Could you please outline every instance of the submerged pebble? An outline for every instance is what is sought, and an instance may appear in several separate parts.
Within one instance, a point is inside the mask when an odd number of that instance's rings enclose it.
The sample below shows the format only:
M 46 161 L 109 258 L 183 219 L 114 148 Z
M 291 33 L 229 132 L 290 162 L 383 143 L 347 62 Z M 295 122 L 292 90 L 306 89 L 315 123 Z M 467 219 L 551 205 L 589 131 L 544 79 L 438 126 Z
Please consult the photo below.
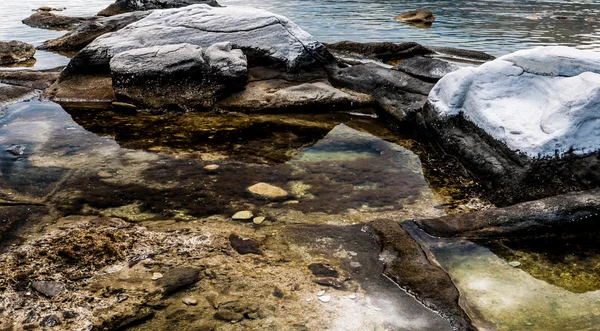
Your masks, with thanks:
M 357 296 L 354 292 L 353 294 L 351 294 L 347 297 L 353 300 L 354 300 L 358 297 Z
M 219 167 L 219 165 L 215 164 L 210 164 L 205 166 L 204 165 L 204 169 L 209 171 L 213 171 L 218 169 Z
M 196 306 L 198 303 L 198 301 L 192 298 L 184 298 L 182 301 L 185 305 L 190 306 Z
M 26 147 L 21 145 L 13 145 L 6 149 L 6 151 L 16 156 L 19 156 L 23 154 L 26 149 Z
M 163 274 L 156 272 L 154 273 L 153 274 L 151 279 L 154 281 L 162 278 L 163 276 Z
M 248 189 L 248 191 L 255 195 L 265 199 L 280 199 L 284 198 L 288 196 L 288 192 L 276 186 L 261 182 L 251 186 Z
M 324 296 L 319 296 L 318 298 L 320 301 L 325 303 L 330 302 L 331 298 L 331 296 L 329 295 L 322 295 Z
M 512 262 L 507 263 L 511 266 L 516 268 L 517 267 L 521 266 L 521 263 L 517 261 L 510 261 Z
M 317 292 L 316 296 L 317 294 L 317 298 L 318 297 L 322 296 L 326 294 L 326 291 L 324 290 L 320 290 L 322 291 Z
M 232 217 L 233 220 L 238 220 L 245 221 L 249 220 L 253 218 L 253 213 L 250 211 L 246 210 L 244 211 L 240 211 L 234 214 Z
M 265 220 L 267 218 L 263 217 L 256 217 L 253 219 L 253 223 L 257 225 L 258 225 L 262 224 Z

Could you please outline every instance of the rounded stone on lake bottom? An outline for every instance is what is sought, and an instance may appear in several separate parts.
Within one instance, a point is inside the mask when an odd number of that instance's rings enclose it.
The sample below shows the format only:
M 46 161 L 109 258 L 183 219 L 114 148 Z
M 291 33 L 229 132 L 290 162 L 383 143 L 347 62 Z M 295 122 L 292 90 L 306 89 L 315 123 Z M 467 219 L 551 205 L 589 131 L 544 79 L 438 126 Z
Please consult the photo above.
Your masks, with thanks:
M 521 263 L 517 261 L 512 261 L 507 264 L 509 265 L 516 268 L 517 267 L 521 266 Z
M 353 294 L 348 295 L 348 299 L 349 298 L 353 300 L 354 300 L 358 297 L 357 296 L 354 292 Z
M 232 219 L 235 220 L 247 221 L 253 218 L 253 214 L 252 211 L 246 210 L 244 211 L 240 211 L 236 213 L 232 216 Z
M 196 306 L 198 303 L 199 302 L 195 299 L 191 298 L 184 298 L 182 301 L 185 305 L 190 306 Z
M 253 219 L 253 223 L 257 225 L 258 225 L 262 224 L 265 220 L 267 218 L 260 216 L 262 217 L 256 217 Z
M 284 198 L 288 196 L 288 192 L 276 186 L 261 182 L 251 186 L 248 189 L 248 191 L 257 196 L 267 199 L 280 199 Z
M 162 278 L 163 278 L 163 274 L 156 272 L 154 273 L 153 274 L 151 279 L 154 281 Z
M 205 166 L 204 165 L 204 169 L 210 171 L 214 171 L 218 169 L 219 167 L 219 165 L 215 164 L 210 164 Z
M 330 302 L 331 298 L 331 296 L 329 295 L 318 296 L 319 301 L 326 303 Z
M 317 292 L 316 296 L 317 294 L 317 298 L 318 297 L 322 296 L 326 294 L 326 291 L 324 290 L 320 290 L 322 291 Z

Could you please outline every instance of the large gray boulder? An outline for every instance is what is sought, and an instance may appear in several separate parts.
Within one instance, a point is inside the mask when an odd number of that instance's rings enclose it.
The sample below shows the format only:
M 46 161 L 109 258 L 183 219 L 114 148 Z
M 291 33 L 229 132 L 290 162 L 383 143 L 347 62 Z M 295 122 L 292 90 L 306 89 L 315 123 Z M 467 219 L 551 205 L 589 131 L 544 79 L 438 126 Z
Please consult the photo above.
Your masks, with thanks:
M 111 59 L 110 66 L 113 82 L 113 87 L 119 100 L 150 107 L 155 109 L 166 108 L 170 109 L 175 107 L 186 110 L 194 110 L 200 108 L 210 108 L 221 95 L 229 91 L 234 91 L 243 88 L 247 80 L 247 64 L 245 56 L 239 49 L 232 49 L 231 43 L 218 43 L 208 47 L 205 51 L 198 45 L 183 44 L 156 46 L 131 50 L 119 53 Z
M 285 17 L 259 9 L 236 7 L 211 7 L 207 5 L 194 5 L 183 8 L 171 9 L 155 11 L 143 19 L 115 32 L 101 36 L 78 53 L 68 65 L 65 74 L 108 73 L 110 59 L 121 52 L 148 47 L 184 43 L 192 44 L 205 48 L 220 42 L 231 42 L 234 48 L 240 48 L 247 57 L 249 66 L 267 65 L 278 67 L 283 71 L 292 72 L 321 68 L 335 60 L 324 46 L 307 33 Z
M 23 42 L 13 40 L 9 42 L 0 42 L 0 65 L 16 63 L 26 61 L 30 59 L 34 56 L 36 50 L 34 46 Z
M 111 16 L 134 11 L 145 11 L 159 9 L 178 8 L 196 4 L 205 4 L 216 7 L 220 7 L 216 0 L 118 0 L 98 13 L 98 16 Z
M 600 104 L 600 53 L 564 47 L 540 47 L 507 55 L 480 66 L 463 68 L 443 77 L 430 93 L 428 105 L 424 110 L 424 119 L 430 130 L 446 151 L 458 156 L 467 167 L 492 187 L 491 191 L 496 193 L 501 203 L 512 203 L 577 190 L 600 186 L 600 161 L 597 156 L 600 149 L 600 122 L 597 117 Z
M 70 32 L 58 38 L 46 41 L 36 48 L 41 50 L 64 51 L 76 51 L 80 50 L 89 44 L 98 37 L 107 33 L 116 31 L 149 15 L 150 11 L 138 11 L 136 12 L 126 13 L 109 17 L 100 18 L 87 21 L 78 25 Z

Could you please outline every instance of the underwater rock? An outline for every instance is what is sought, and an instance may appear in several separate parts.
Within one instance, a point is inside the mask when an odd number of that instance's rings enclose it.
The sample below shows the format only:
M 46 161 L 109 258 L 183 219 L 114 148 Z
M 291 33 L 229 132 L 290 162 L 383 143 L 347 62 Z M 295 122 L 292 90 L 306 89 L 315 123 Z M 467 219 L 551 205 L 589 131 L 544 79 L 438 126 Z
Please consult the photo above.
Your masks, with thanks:
M 309 265 L 308 264 L 308 269 L 312 272 L 314 276 L 319 277 L 330 277 L 337 278 L 339 275 L 338 271 L 330 265 L 325 263 L 313 263 Z
M 397 60 L 432 53 L 431 51 L 419 44 L 414 42 L 397 43 L 387 42 L 366 42 L 343 41 L 335 43 L 324 44 L 330 52 L 339 58 L 362 58 L 383 61 Z
M 85 47 L 98 37 L 107 33 L 116 31 L 149 15 L 150 11 L 138 11 L 136 12 L 128 13 L 86 21 L 76 26 L 73 30 L 58 38 L 46 41 L 41 45 L 36 48 L 42 50 L 61 51 L 78 51 Z
M 19 156 L 23 154 L 26 149 L 26 147 L 21 145 L 13 145 L 6 149 L 7 153 L 8 152 L 12 154 L 12 155 Z
M 448 62 L 437 59 L 421 56 L 414 56 L 402 61 L 392 69 L 398 70 L 421 79 L 432 81 L 437 81 L 447 74 L 457 70 L 460 68 L 459 66 Z
M 412 115 L 421 109 L 427 100 L 427 96 L 434 84 L 424 81 L 400 71 L 388 69 L 373 63 L 367 63 L 345 68 L 341 68 L 333 70 L 329 73 L 330 80 L 334 86 L 343 87 L 363 93 L 369 94 L 387 114 L 397 121 L 401 121 Z
M 89 20 L 93 20 L 95 17 L 71 17 L 53 14 L 53 13 L 45 11 L 37 12 L 22 21 L 26 25 L 37 28 L 49 29 L 64 30 L 68 30 L 72 28 L 76 25 Z
M 345 284 L 341 282 L 334 279 L 324 278 L 320 278 L 322 279 L 318 279 L 314 280 L 314 283 L 324 286 L 331 287 L 340 290 L 345 290 L 346 288 Z
M 449 215 L 434 219 L 415 220 L 417 225 L 431 235 L 439 237 L 486 238 L 493 237 L 516 236 L 534 234 L 542 229 L 547 231 L 554 226 L 567 226 L 572 231 L 576 232 L 579 225 L 585 226 L 587 221 L 598 217 L 600 209 L 600 189 L 579 192 L 575 192 L 534 201 L 525 202 L 507 207 L 487 210 L 466 214 Z M 585 232 L 585 227 L 578 230 Z
M 195 268 L 187 267 L 180 267 L 171 269 L 164 273 L 163 277 L 157 280 L 158 284 L 163 287 L 164 293 L 166 295 L 172 294 L 197 282 L 201 279 L 200 270 Z
M 14 70 L 0 71 L 0 83 L 8 84 L 43 90 L 51 85 L 58 77 L 62 68 L 38 71 L 26 70 Z
M 257 225 L 258 225 L 262 224 L 265 220 L 267 218 L 263 217 L 256 217 L 254 218 L 253 219 L 253 223 Z
M 432 90 L 423 112 L 423 120 L 434 137 L 446 152 L 457 156 L 481 181 L 490 186 L 488 190 L 497 204 L 505 205 L 577 190 L 594 188 L 600 185 L 600 160 L 596 156 L 600 146 L 600 121 L 596 120 L 597 107 L 600 102 L 600 55 L 594 52 L 556 46 L 538 48 L 516 52 L 477 67 L 466 67 L 444 76 Z
M 66 290 L 65 286 L 59 282 L 51 281 L 33 281 L 30 286 L 37 291 L 50 298 L 54 297 Z
M 0 108 L 5 107 L 11 104 L 31 99 L 40 94 L 33 89 L 26 87 L 7 85 L 9 86 L 0 86 Z
M 231 6 L 227 7 L 212 7 L 205 5 L 193 5 L 187 7 L 154 11 L 148 16 L 113 33 L 99 37 L 77 54 L 71 61 L 66 70 L 67 74 L 100 73 L 108 73 L 111 58 L 121 52 L 153 46 L 187 43 L 206 48 L 218 42 L 231 42 L 233 48 L 242 50 L 247 57 L 249 66 L 265 65 L 274 66 L 283 71 L 296 72 L 303 70 L 311 70 L 333 64 L 333 57 L 322 44 L 285 17 L 258 9 Z
M 196 306 L 198 303 L 199 302 L 195 299 L 191 298 L 184 298 L 182 301 L 185 305 L 190 306 Z
M 230 310 L 222 309 L 221 309 L 214 314 L 214 318 L 218 320 L 234 322 L 240 321 L 244 319 L 244 315 Z
M 460 294 L 449 275 L 440 267 L 429 259 L 426 253 L 410 235 L 407 231 L 402 228 L 399 223 L 391 220 L 380 219 L 370 223 L 370 227 L 380 239 L 383 251 L 392 257 L 387 261 L 384 272 L 389 277 L 401 287 L 413 295 L 426 306 L 436 311 L 449 320 L 454 330 L 475 331 L 470 318 L 461 307 L 459 303 Z
M 247 211 L 240 211 L 234 214 L 232 217 L 233 220 L 247 221 L 253 218 L 253 214 L 251 211 L 245 210 Z
M 249 238 L 245 238 L 240 236 L 236 234 L 231 234 L 229 237 L 230 244 L 238 253 L 243 255 L 248 254 L 254 254 L 261 255 L 262 253 L 260 249 L 259 250 L 260 244 L 256 240 Z
M 409 11 L 398 15 L 394 17 L 394 20 L 401 22 L 410 23 L 415 23 L 432 24 L 436 18 L 432 11 L 428 9 L 416 9 L 418 10 Z
M 177 8 L 197 4 L 206 4 L 210 6 L 219 7 L 219 5 L 216 0 L 116 0 L 115 2 L 99 12 L 97 16 L 111 16 L 134 11 L 145 11 L 157 9 Z
M 35 52 L 35 48 L 33 45 L 29 44 L 19 41 L 14 40 L 7 42 L 0 42 L 0 65 L 10 64 L 17 63 L 29 60 L 34 56 Z
M 266 199 L 273 200 L 282 199 L 288 196 L 288 192 L 278 187 L 269 184 L 267 183 L 261 182 L 248 187 L 248 191 L 253 194 L 259 197 Z

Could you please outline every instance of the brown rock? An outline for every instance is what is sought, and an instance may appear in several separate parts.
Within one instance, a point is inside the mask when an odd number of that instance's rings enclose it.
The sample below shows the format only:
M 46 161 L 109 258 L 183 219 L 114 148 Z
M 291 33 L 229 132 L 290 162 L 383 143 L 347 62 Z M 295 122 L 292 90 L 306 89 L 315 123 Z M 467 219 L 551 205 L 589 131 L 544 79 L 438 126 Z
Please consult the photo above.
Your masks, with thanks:
M 177 268 L 171 269 L 164 273 L 163 277 L 156 281 L 164 288 L 164 294 L 167 295 L 172 294 L 182 289 L 195 283 L 201 279 L 200 272 L 197 268 L 183 267 L 185 268 Z
M 14 40 L 9 42 L 0 42 L 0 65 L 17 63 L 26 61 L 30 59 L 34 56 L 35 52 L 35 46 L 19 41 Z
M 42 90 L 50 86 L 55 81 L 58 79 L 61 68 L 57 69 L 40 71 L 20 70 L 0 71 L 0 83 L 15 85 Z
M 217 311 L 214 315 L 214 318 L 218 320 L 226 321 L 231 322 L 229 321 L 234 321 L 236 322 L 241 320 L 245 317 L 241 314 L 230 310 L 226 310 L 225 309 Z
M 421 23 L 430 24 L 434 22 L 436 18 L 431 10 L 425 9 L 419 9 L 407 12 L 398 15 L 394 17 L 396 21 L 408 23 Z
M 313 263 L 309 265 L 308 264 L 308 269 L 317 277 L 330 277 L 337 278 L 339 275 L 338 271 L 330 265 L 325 263 Z
M 31 287 L 37 291 L 50 298 L 54 297 L 66 290 L 64 285 L 60 283 L 52 281 L 32 281 Z
M 231 234 L 229 237 L 230 244 L 238 253 L 243 255 L 248 254 L 254 254 L 261 255 L 262 253 L 259 248 L 260 244 L 256 241 L 252 239 L 242 237 L 236 234 Z
M 37 12 L 22 21 L 25 24 L 32 27 L 47 29 L 68 30 L 74 26 L 85 21 L 95 19 L 92 17 L 72 17 L 57 15 L 47 11 L 40 11 L 42 12 Z
M 265 183 L 261 182 L 251 186 L 248 189 L 248 191 L 257 196 L 266 199 L 276 200 L 277 199 L 282 199 L 288 196 L 288 192 L 278 187 Z

